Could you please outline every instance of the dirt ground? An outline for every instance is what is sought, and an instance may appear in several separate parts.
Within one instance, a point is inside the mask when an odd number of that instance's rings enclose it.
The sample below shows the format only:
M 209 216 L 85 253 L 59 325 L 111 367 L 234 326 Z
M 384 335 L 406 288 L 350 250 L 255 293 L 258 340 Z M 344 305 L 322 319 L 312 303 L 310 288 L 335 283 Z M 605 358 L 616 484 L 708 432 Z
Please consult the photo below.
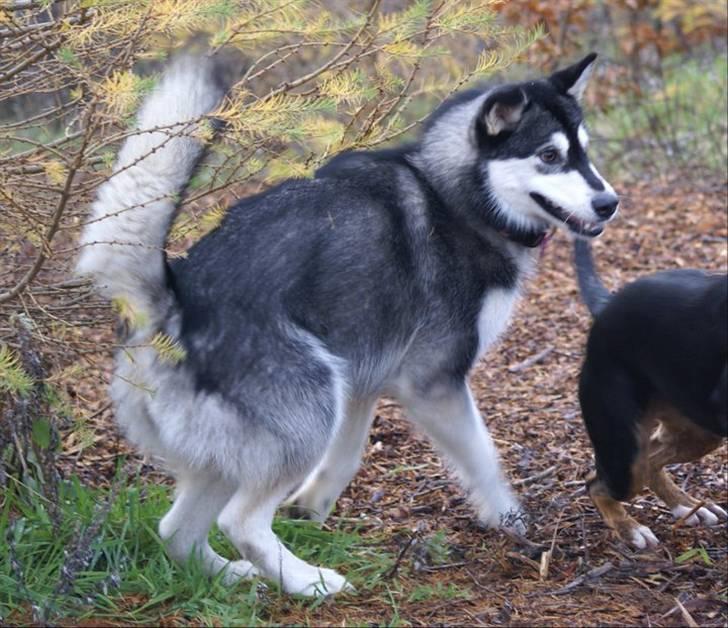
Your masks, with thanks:
M 592 456 L 579 411 L 575 387 L 590 318 L 577 298 L 567 238 L 559 233 L 544 250 L 540 271 L 533 279 L 505 337 L 472 372 L 472 384 L 478 404 L 500 450 L 507 471 L 532 518 L 527 541 L 479 528 L 462 492 L 427 442 L 414 431 L 394 404 L 384 399 L 379 408 L 362 469 L 339 501 L 332 522 L 357 520 L 362 530 L 385 534 L 385 548 L 401 557 L 393 575 L 408 589 L 418 585 L 453 586 L 467 594 L 449 599 L 437 596 L 399 603 L 399 620 L 414 625 L 684 625 L 725 626 L 728 621 L 728 538 L 725 526 L 709 529 L 675 525 L 668 511 L 647 493 L 630 504 L 629 511 L 652 530 L 664 544 L 655 551 L 636 553 L 614 538 L 602 523 L 584 490 L 584 478 L 592 468 Z M 594 247 L 605 282 L 613 288 L 652 270 L 692 266 L 726 271 L 726 182 L 702 183 L 700 188 L 677 181 L 632 186 L 623 196 L 622 213 Z M 304 612 L 299 605 L 282 605 L 269 617 L 274 623 L 378 624 L 392 620 L 392 608 L 377 594 L 358 593 Z M 94 481 L 112 472 L 116 455 L 126 448 L 116 435 L 104 400 L 98 400 L 90 424 L 95 445 L 81 449 L 67 442 L 67 465 Z M 676 479 L 694 496 L 728 506 L 728 463 L 726 445 L 699 463 L 673 468 Z M 420 549 L 440 530 L 450 553 L 434 565 Z M 91 399 L 95 395 L 83 381 L 76 392 Z M 551 552 L 547 573 L 539 574 L 545 552 Z M 685 552 L 693 548 L 705 549 L 686 560 Z

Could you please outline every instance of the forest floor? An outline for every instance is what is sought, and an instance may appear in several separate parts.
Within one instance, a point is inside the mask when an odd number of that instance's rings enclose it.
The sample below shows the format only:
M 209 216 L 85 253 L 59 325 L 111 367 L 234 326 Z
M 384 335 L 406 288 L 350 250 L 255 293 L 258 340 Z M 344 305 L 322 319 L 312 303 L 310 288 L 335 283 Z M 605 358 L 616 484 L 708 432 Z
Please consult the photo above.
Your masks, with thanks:
M 362 547 L 351 548 L 364 574 L 368 557 L 379 566 L 358 583 L 358 593 L 313 603 L 296 600 L 257 585 L 241 583 L 222 596 L 221 604 L 257 604 L 255 615 L 241 613 L 238 623 L 333 625 L 581 625 L 724 626 L 728 620 L 728 537 L 725 526 L 701 529 L 675 524 L 666 508 L 648 493 L 630 502 L 628 510 L 659 537 L 663 544 L 654 551 L 635 552 L 611 535 L 585 493 L 584 480 L 593 467 L 592 454 L 579 411 L 575 390 L 590 318 L 577 296 L 567 237 L 558 233 L 544 250 L 539 273 L 533 278 L 505 336 L 472 373 L 471 381 L 477 403 L 499 449 L 506 470 L 532 519 L 526 541 L 479 527 L 463 493 L 428 442 L 413 429 L 392 401 L 381 401 L 360 472 L 339 500 L 326 529 L 359 537 Z M 611 289 L 654 270 L 691 266 L 726 271 L 726 181 L 703 182 L 699 187 L 679 181 L 652 181 L 624 192 L 621 215 L 593 246 L 601 274 Z M 80 476 L 85 483 L 104 487 L 114 474 L 120 454 L 130 453 L 116 432 L 106 400 L 93 393 L 95 384 L 84 379 L 73 385 L 77 394 L 90 400 L 92 441 L 82 446 L 70 437 L 64 444 L 64 472 Z M 728 506 L 728 459 L 725 445 L 702 461 L 671 468 L 677 482 L 696 497 Z M 93 608 L 81 609 L 74 622 L 114 624 L 147 623 L 154 616 L 159 624 L 205 623 L 223 625 L 235 622 L 234 615 L 201 615 L 167 599 L 155 602 L 155 615 L 95 614 Z M 131 454 L 125 465 L 137 474 L 135 482 L 166 485 L 165 476 Z M 117 596 L 118 609 L 151 604 L 143 589 L 125 602 Z M 14 624 L 30 618 L 17 610 L 4 620 Z M 347 573 L 346 561 L 338 569 Z

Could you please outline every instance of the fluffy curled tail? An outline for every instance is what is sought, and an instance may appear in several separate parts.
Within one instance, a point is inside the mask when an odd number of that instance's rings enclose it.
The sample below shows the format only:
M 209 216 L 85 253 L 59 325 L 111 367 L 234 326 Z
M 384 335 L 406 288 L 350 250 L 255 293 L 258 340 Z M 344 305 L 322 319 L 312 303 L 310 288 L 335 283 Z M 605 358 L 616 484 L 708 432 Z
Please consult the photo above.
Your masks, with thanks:
M 160 297 L 169 293 L 167 288 L 164 249 L 165 242 L 180 195 L 187 185 L 204 149 L 200 131 L 201 118 L 217 106 L 226 91 L 212 60 L 204 57 L 182 56 L 167 69 L 155 90 L 147 97 L 138 114 L 137 131 L 126 139 L 119 152 L 117 162 L 109 179 L 101 185 L 89 219 L 81 237 L 82 252 L 77 263 L 77 273 L 92 277 L 100 291 L 107 297 L 125 300 L 133 308 L 154 318 L 161 306 Z
M 587 306 L 592 316 L 598 315 L 611 298 L 611 294 L 602 282 L 596 271 L 591 250 L 591 246 L 589 242 L 579 239 L 575 239 L 574 244 L 574 260 L 581 297 Z

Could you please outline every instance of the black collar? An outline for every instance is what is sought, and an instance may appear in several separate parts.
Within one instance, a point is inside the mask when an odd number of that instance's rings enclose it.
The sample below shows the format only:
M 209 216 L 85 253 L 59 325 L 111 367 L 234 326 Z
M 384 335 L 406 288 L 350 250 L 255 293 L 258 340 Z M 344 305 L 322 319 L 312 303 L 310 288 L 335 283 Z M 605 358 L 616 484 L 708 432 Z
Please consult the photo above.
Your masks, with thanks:
M 550 228 L 535 231 L 529 230 L 528 231 L 519 229 L 513 230 L 506 228 L 499 231 L 500 235 L 513 242 L 528 248 L 535 248 L 541 245 L 550 238 L 553 232 Z

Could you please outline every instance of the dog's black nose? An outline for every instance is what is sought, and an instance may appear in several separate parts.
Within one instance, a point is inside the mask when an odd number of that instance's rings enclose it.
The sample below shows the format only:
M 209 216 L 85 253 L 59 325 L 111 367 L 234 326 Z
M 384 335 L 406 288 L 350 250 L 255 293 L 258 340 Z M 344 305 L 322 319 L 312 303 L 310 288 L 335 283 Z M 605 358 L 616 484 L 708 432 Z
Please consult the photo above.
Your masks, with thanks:
M 619 200 L 619 199 L 615 194 L 608 192 L 599 192 L 592 200 L 592 207 L 596 214 L 601 218 L 606 219 L 612 216 L 616 212 Z

